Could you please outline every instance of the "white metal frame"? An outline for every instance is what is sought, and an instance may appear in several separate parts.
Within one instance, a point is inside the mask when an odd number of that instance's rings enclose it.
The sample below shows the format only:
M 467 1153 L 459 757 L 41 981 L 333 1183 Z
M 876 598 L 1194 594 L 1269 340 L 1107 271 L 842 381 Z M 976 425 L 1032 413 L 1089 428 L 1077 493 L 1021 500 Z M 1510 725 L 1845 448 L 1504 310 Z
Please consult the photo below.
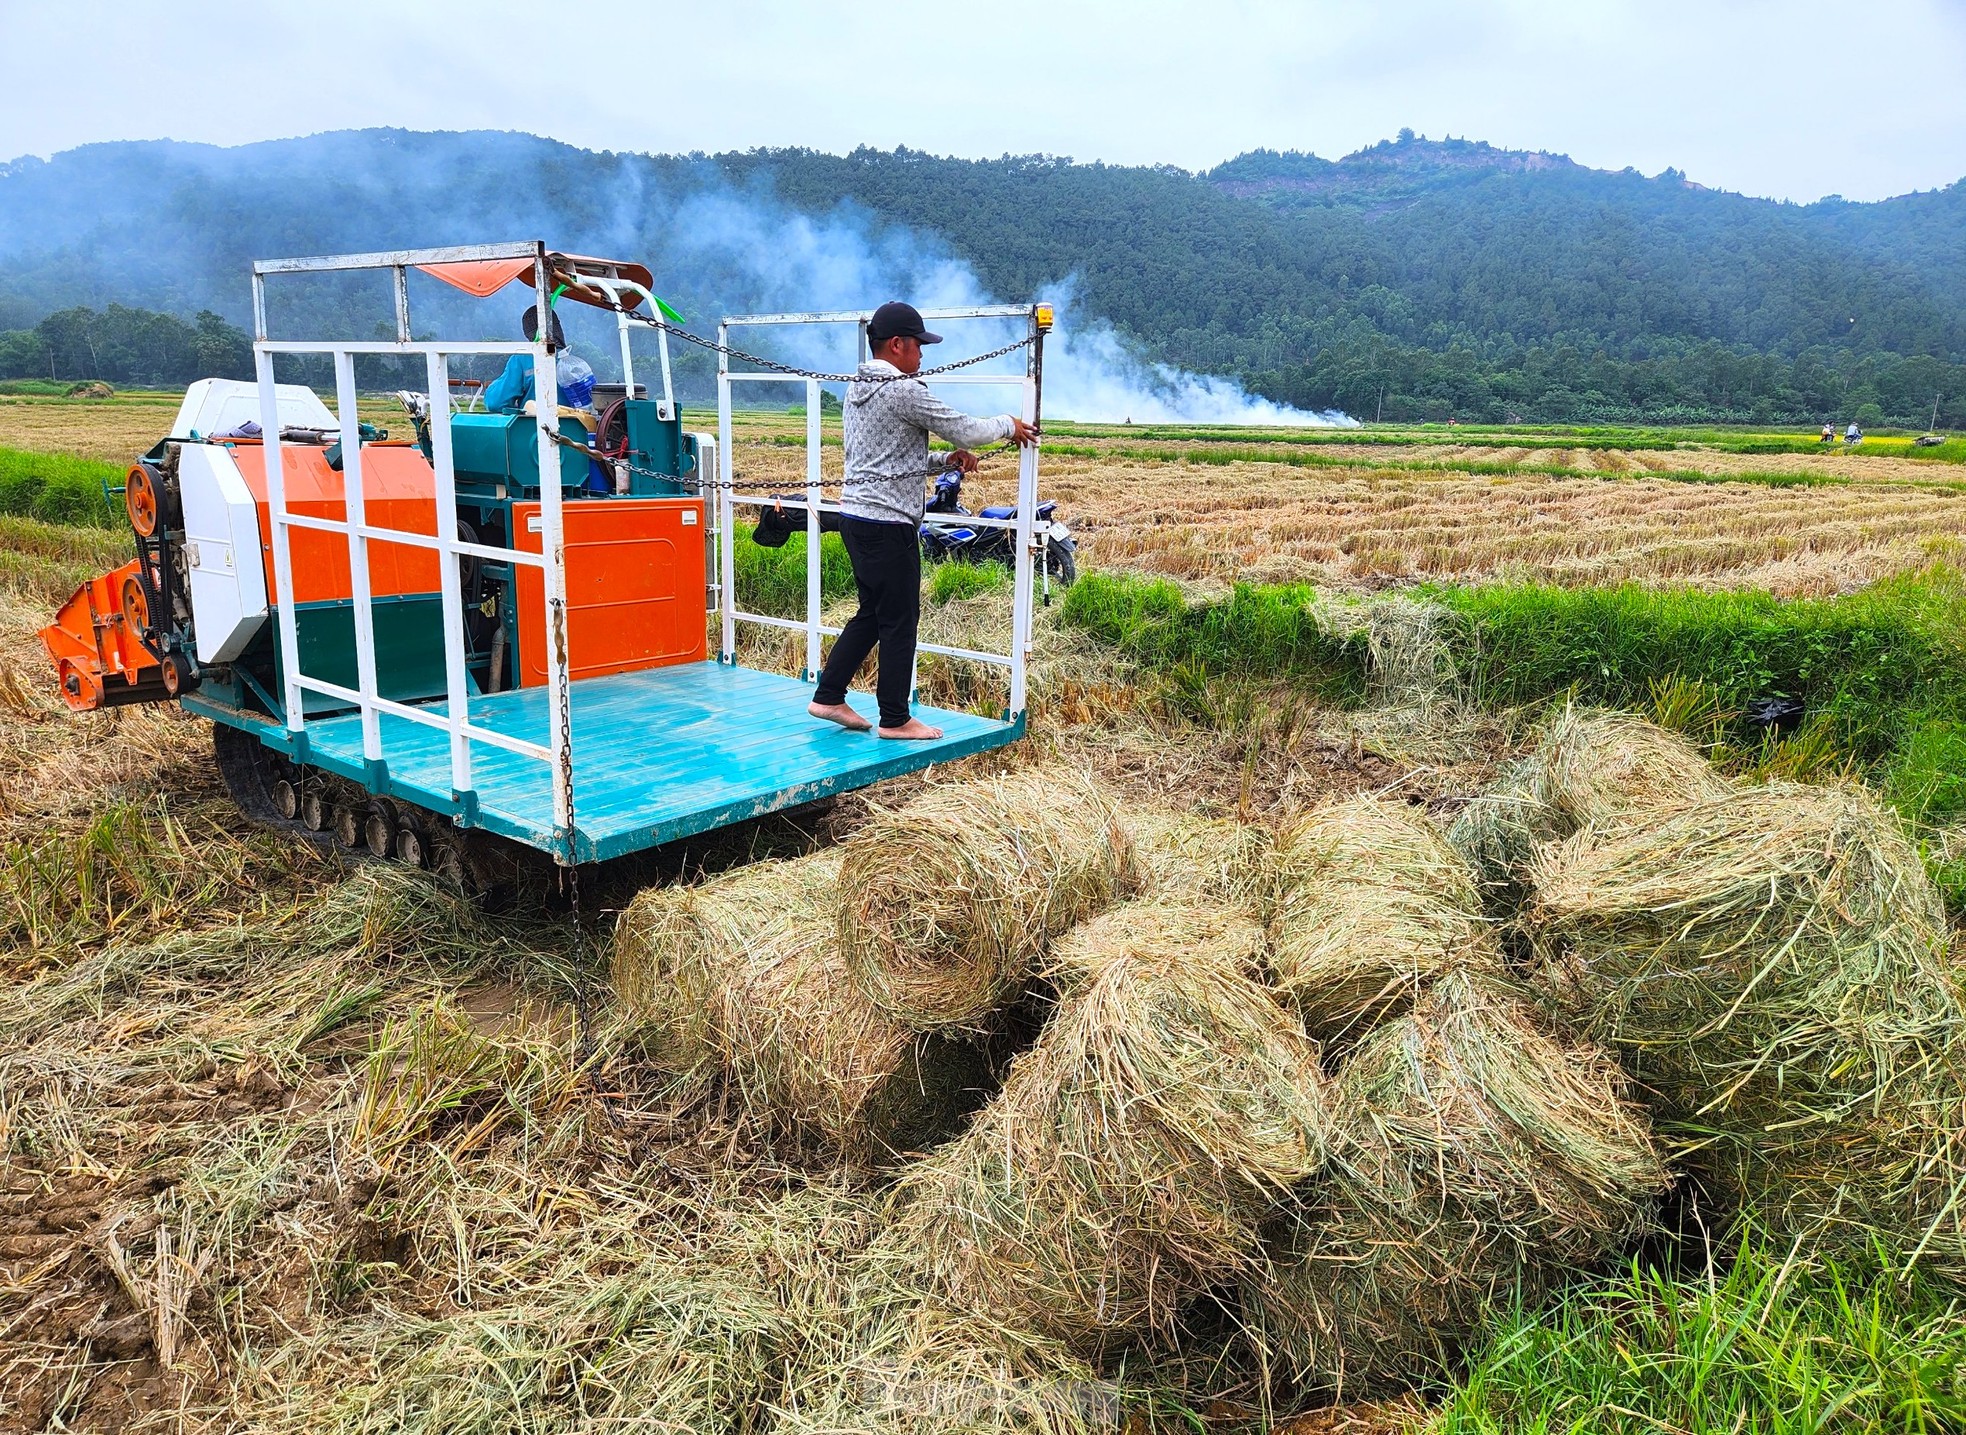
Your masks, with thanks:
M 358 707 L 366 762 L 374 766 L 385 759 L 379 718 L 385 714 L 448 732 L 454 804 L 468 805 L 474 793 L 472 743 L 481 742 L 548 763 L 552 774 L 554 819 L 567 848 L 555 858 L 566 864 L 572 857 L 572 796 L 567 777 L 571 728 L 566 644 L 566 579 L 558 442 L 558 394 L 555 358 L 544 342 L 421 342 L 412 340 L 406 271 L 411 267 L 462 261 L 532 259 L 536 303 L 542 315 L 549 311 L 548 251 L 541 242 L 256 261 L 252 281 L 260 413 L 276 419 L 262 426 L 287 730 L 305 741 L 304 693 L 318 692 Z M 451 443 L 448 361 L 452 355 L 485 355 L 533 356 L 540 490 L 541 553 L 463 542 L 456 535 L 455 473 Z M 543 575 L 549 731 L 545 743 L 530 742 L 470 722 L 458 561 L 462 555 L 536 567 Z M 437 533 L 434 537 L 367 523 L 353 362 L 357 354 L 423 355 L 429 390 Z M 439 553 L 447 699 L 443 713 L 386 699 L 378 692 L 367 544 L 377 541 L 424 548 Z M 275 392 L 274 357 L 283 354 L 323 354 L 334 361 L 347 518 L 338 521 L 288 511 Z M 308 342 L 268 338 L 264 283 L 267 275 L 376 269 L 392 272 L 397 333 L 394 341 Z M 342 533 L 349 544 L 358 686 L 353 690 L 300 671 L 290 534 L 296 528 Z
M 802 382 L 775 371 L 732 371 L 728 350 L 732 328 L 801 325 L 856 325 L 860 357 L 866 357 L 868 311 L 726 316 L 719 323 L 717 452 L 720 458 L 716 524 L 718 570 L 711 601 L 721 619 L 720 662 L 735 666 L 738 623 L 805 632 L 804 681 L 817 683 L 822 664 L 822 639 L 842 631 L 821 620 L 820 513 L 841 509 L 822 500 L 821 380 L 806 378 L 806 480 L 804 501 L 784 506 L 806 510 L 807 565 L 805 618 L 796 620 L 745 611 L 737 606 L 735 587 L 735 516 L 737 504 L 760 508 L 776 501 L 768 495 L 736 494 L 731 404 L 736 383 Z M 1027 706 L 1027 668 L 1031 647 L 1034 564 L 1053 526 L 1036 520 L 1038 448 L 1035 444 L 1020 448 L 1016 516 L 1011 519 L 962 516 L 964 527 L 1013 529 L 1015 558 L 1012 624 L 1008 652 L 998 653 L 922 642 L 916 650 L 1003 668 L 1010 674 L 1006 720 L 1020 720 Z M 959 372 L 930 377 L 927 383 L 1017 388 L 1021 394 L 1020 415 L 1028 424 L 1037 422 L 1039 376 L 1034 345 L 1027 349 L 1025 371 L 1020 374 Z M 1021 319 L 1039 334 L 1038 305 L 1026 306 L 980 306 L 920 311 L 925 321 L 948 323 L 968 320 Z

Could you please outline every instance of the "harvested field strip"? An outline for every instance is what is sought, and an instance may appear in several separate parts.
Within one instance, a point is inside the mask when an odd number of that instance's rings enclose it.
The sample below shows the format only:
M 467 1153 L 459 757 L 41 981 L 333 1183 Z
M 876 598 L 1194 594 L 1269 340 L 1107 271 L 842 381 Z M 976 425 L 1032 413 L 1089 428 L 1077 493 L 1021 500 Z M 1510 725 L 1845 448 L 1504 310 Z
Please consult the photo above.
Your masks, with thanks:
M 1133 445 L 1096 446 L 1047 443 L 1046 455 L 1085 458 L 1118 458 L 1147 463 L 1227 466 L 1242 463 L 1272 464 L 1295 468 L 1326 468 L 1402 474 L 1462 474 L 1489 476 L 1597 477 L 1611 482 L 1628 476 L 1623 472 L 1596 467 L 1591 461 L 1600 451 L 1581 446 L 1572 450 L 1579 460 L 1575 464 L 1488 461 L 1453 458 L 1403 460 L 1370 455 L 1268 450 L 1241 444 L 1214 444 L 1177 448 L 1152 448 Z M 1650 469 L 1641 476 L 1649 480 L 1702 483 L 1751 483 L 1774 487 L 1838 486 L 1853 482 L 1849 476 L 1838 474 L 1755 472 L 1712 473 L 1696 469 Z

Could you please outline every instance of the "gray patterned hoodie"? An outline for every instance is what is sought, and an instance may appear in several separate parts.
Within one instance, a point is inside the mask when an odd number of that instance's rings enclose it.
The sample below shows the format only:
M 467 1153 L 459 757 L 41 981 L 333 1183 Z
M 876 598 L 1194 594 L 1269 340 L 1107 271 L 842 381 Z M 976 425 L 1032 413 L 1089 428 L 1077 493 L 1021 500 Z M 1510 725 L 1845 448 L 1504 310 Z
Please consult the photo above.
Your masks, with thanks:
M 918 525 L 924 515 L 930 433 L 965 449 L 1010 438 L 1013 432 L 1011 417 L 977 418 L 958 411 L 933 394 L 926 383 L 916 378 L 883 382 L 854 382 L 848 387 L 843 414 L 845 469 L 841 508 L 846 515 L 866 521 Z M 899 374 L 893 365 L 878 359 L 864 361 L 856 372 L 862 376 Z

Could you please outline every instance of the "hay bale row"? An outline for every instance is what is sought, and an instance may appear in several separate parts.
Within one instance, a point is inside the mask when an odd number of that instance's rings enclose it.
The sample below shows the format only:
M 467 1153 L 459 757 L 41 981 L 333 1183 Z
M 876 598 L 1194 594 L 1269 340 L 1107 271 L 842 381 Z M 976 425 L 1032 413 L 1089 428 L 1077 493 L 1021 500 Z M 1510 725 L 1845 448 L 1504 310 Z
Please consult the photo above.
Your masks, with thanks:
M 1366 795 L 1322 806 L 1280 837 L 1268 860 L 1265 883 L 1273 983 L 1294 1003 L 1312 1037 L 1328 1043 L 1349 1040 L 1409 1007 L 1425 984 L 1462 969 L 1500 971 L 1501 956 L 1487 934 L 1471 869 L 1420 811 L 1400 801 Z
M 1444 1368 L 1494 1305 L 1521 1293 L 1532 1298 L 1562 1272 L 1596 1265 L 1642 1231 L 1667 1177 L 1642 1112 L 1625 1099 L 1624 1078 L 1603 1052 L 1557 1041 L 1526 997 L 1493 978 L 1464 972 L 1443 977 L 1403 1017 L 1371 1034 L 1348 1060 L 1336 1085 L 1330 1162 L 1309 1199 L 1295 1204 L 1274 1233 L 1273 1264 L 1243 1285 L 1247 1327 L 1298 1384 L 1343 1392 L 1408 1381 Z
M 1959 1083 L 1966 1019 L 1942 908 L 1918 854 L 1891 815 L 1856 787 L 1773 784 L 1736 790 L 1660 818 L 1544 850 L 1534 868 L 1534 899 L 1527 916 L 1542 960 L 1538 978 L 1553 1007 L 1579 1030 L 1617 1051 L 1695 1167 L 1783 1232 L 1832 1224 L 1966 1260 L 1961 1172 L 1966 1086 Z
M 658 1065 L 700 1089 L 721 1074 L 746 1109 L 780 1130 L 814 1138 L 849 1162 L 884 1159 L 950 1129 L 988 1076 L 982 1053 L 969 1045 L 911 1031 L 879 1010 L 851 978 L 837 949 L 837 888 L 842 856 L 832 850 L 789 861 L 756 863 L 697 886 L 652 889 L 637 896 L 618 923 L 613 960 L 617 991 L 641 1024 L 644 1045 Z
M 1080 927 L 1056 945 L 1051 972 L 1060 1003 L 1034 1046 L 1014 1061 L 1001 1091 L 964 1133 L 907 1174 L 900 1234 L 934 1291 L 956 1309 L 1084 1351 L 1146 1332 L 1171 1333 L 1192 1298 L 1246 1269 L 1258 1253 L 1261 1226 L 1284 1194 L 1319 1166 L 1324 1145 L 1325 1101 L 1316 1048 L 1256 976 L 1263 935 L 1252 921 L 1209 907 L 1150 901 L 1127 904 Z
M 1648 821 L 1664 813 L 1723 795 L 1728 785 L 1688 740 L 1627 712 L 1570 708 L 1550 722 L 1530 755 L 1509 766 L 1489 789 L 1468 803 L 1448 832 L 1448 840 L 1474 868 L 1485 895 L 1504 910 L 1513 910 L 1527 894 L 1527 871 L 1538 847 L 1588 828 L 1606 830 L 1628 821 Z
M 1130 893 L 1139 882 L 1131 838 L 1111 797 L 1081 775 L 1059 766 L 1026 769 L 984 781 L 952 782 L 931 788 L 900 808 L 879 810 L 847 843 L 839 881 L 839 941 L 851 973 L 872 1002 L 891 1019 L 917 1031 L 978 1030 L 1025 986 L 1054 937 Z

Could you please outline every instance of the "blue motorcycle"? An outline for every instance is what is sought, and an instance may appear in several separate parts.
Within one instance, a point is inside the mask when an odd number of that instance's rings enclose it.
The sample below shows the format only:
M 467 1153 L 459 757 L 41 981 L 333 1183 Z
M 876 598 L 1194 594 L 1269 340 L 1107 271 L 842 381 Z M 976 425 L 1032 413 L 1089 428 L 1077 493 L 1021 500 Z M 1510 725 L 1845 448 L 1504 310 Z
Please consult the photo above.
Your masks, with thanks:
M 960 519 L 974 517 L 1007 520 L 1017 517 L 1015 505 L 991 505 L 974 514 L 961 504 L 962 474 L 952 470 L 937 477 L 933 499 L 928 503 L 920 534 L 924 558 L 931 561 L 993 562 L 1013 566 L 1015 559 L 1015 529 L 965 524 Z M 1035 521 L 1051 524 L 1048 541 L 1041 543 L 1044 574 L 1067 586 L 1076 579 L 1076 545 L 1070 530 L 1054 518 L 1056 501 L 1043 501 L 1036 507 Z
M 965 524 L 964 518 L 1015 519 L 1015 505 L 991 505 L 974 514 L 961 504 L 962 475 L 952 470 L 939 475 L 920 530 L 921 550 L 926 561 L 955 561 L 1014 565 L 1015 529 Z M 781 547 L 793 533 L 805 532 L 804 493 L 790 492 L 771 496 L 778 502 L 758 510 L 752 539 L 761 547 Z M 1037 506 L 1036 522 L 1051 524 L 1048 541 L 1041 543 L 1042 573 L 1066 586 L 1076 579 L 1076 545 L 1071 530 L 1054 518 L 1056 502 L 1044 501 Z M 839 514 L 826 509 L 819 514 L 822 533 L 839 531 Z

